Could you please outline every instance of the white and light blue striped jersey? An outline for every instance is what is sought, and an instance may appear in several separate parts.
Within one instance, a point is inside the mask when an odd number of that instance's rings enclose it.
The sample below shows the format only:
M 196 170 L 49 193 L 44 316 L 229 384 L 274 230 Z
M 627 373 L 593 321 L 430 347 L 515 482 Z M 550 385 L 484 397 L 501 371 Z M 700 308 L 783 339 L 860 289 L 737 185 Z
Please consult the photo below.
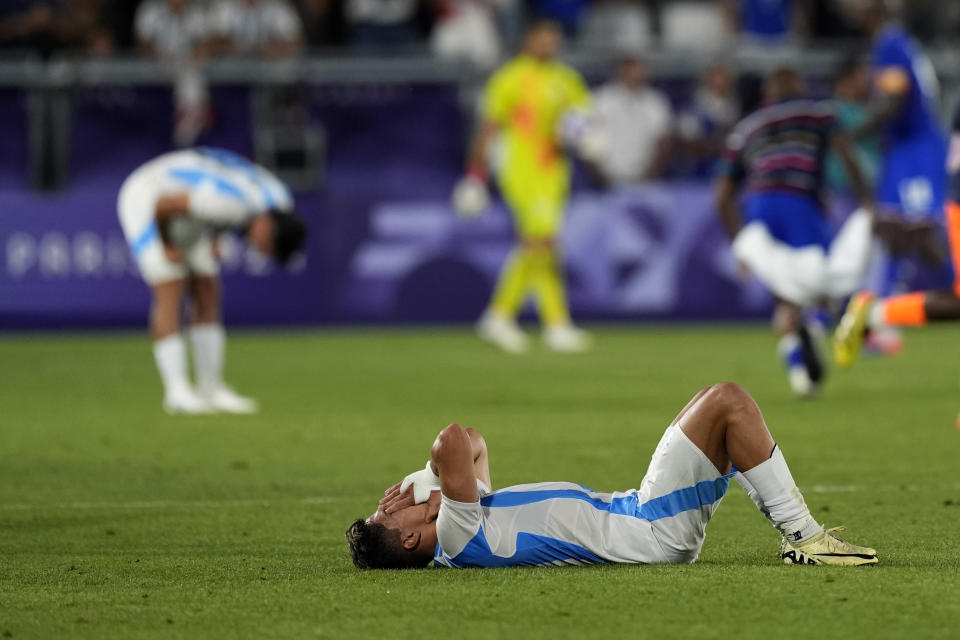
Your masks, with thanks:
M 661 546 L 659 527 L 685 526 L 682 516 L 689 515 L 697 521 L 690 534 L 697 553 L 702 542 L 701 512 L 706 520 L 727 489 L 730 475 L 720 476 L 706 462 L 709 479 L 696 481 L 656 497 L 645 497 L 643 489 L 602 494 L 575 483 L 553 482 L 517 485 L 490 493 L 481 490 L 479 500 L 473 503 L 462 503 L 443 497 L 437 520 L 438 543 L 435 552 L 434 565 L 451 568 L 552 565 L 578 565 L 604 563 L 660 563 L 676 561 L 675 556 Z M 647 476 L 663 475 L 654 465 Z M 703 461 L 695 460 L 696 464 L 703 466 Z
M 149 187 L 148 191 L 155 197 L 178 192 L 188 192 L 191 202 L 189 216 L 198 221 L 212 226 L 225 227 L 243 226 L 252 218 L 272 210 L 289 211 L 293 206 L 293 198 L 288 188 L 270 171 L 231 151 L 211 148 L 197 148 L 164 154 L 141 166 L 128 178 L 128 182 L 137 181 Z M 145 226 L 153 222 L 152 218 L 141 222 Z M 143 215 L 152 216 L 153 212 L 149 211 Z

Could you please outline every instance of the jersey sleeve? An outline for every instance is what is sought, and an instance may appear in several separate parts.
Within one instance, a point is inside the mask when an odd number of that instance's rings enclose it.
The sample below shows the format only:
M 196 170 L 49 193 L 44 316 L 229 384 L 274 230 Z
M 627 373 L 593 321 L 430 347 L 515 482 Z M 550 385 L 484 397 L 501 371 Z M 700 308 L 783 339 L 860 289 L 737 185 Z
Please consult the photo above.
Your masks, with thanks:
M 911 61 L 909 56 L 901 39 L 894 35 L 888 35 L 880 40 L 874 49 L 872 59 L 875 70 L 879 70 L 891 67 L 901 67 L 907 70 L 911 65 Z
M 452 558 L 458 555 L 477 534 L 481 526 L 482 511 L 479 501 L 466 503 L 452 500 L 445 496 L 441 496 L 441 506 L 438 514 L 436 527 L 439 544 L 447 556 Z
M 510 86 L 510 74 L 506 68 L 495 73 L 490 79 L 485 88 L 482 100 L 481 111 L 484 118 L 499 125 L 505 124 L 510 112 L 512 100 Z

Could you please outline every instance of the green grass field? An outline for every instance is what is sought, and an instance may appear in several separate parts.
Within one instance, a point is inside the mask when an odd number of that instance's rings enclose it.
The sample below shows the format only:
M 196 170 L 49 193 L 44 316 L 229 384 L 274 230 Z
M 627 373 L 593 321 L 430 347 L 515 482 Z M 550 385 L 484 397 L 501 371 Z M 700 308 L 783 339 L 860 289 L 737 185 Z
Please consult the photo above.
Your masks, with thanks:
M 954 426 L 960 399 L 954 328 L 909 333 L 906 352 L 894 361 L 866 360 L 854 372 L 835 373 L 823 397 L 814 403 L 791 400 L 774 354 L 774 339 L 764 327 L 600 329 L 597 349 L 584 356 L 505 356 L 480 344 L 465 330 L 233 334 L 229 349 L 228 377 L 239 390 L 259 396 L 264 410 L 256 417 L 173 418 L 163 414 L 148 339 L 143 335 L 6 336 L 0 346 L 0 638 L 265 637 L 764 638 L 960 638 L 960 434 Z M 777 536 L 735 483 L 711 524 L 700 561 L 690 566 L 618 566 L 464 571 L 360 572 L 351 565 L 342 534 L 351 519 L 371 512 L 382 489 L 425 462 L 435 433 L 451 420 L 474 426 L 487 436 L 494 487 L 528 481 L 573 480 L 605 491 L 636 487 L 664 427 L 698 388 L 722 379 L 739 381 L 754 393 L 813 511 L 827 525 L 846 525 L 849 539 L 878 548 L 882 564 L 861 570 L 777 565 Z

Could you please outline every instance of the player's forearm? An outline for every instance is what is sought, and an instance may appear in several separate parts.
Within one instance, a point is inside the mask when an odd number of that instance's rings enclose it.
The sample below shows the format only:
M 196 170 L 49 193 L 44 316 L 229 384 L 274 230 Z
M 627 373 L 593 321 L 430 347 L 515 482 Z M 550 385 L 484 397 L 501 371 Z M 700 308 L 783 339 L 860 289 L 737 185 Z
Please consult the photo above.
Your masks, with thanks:
M 486 162 L 489 155 L 489 151 L 497 133 L 496 125 L 489 121 L 484 121 L 481 125 L 479 130 L 475 136 L 469 150 L 467 160 L 467 173 L 485 178 L 487 174 Z
M 470 440 L 471 448 L 471 454 L 475 464 L 480 458 L 487 455 L 487 448 L 485 440 L 479 432 L 472 428 L 469 427 L 464 430 Z
M 869 137 L 879 132 L 881 128 L 896 116 L 904 106 L 906 95 L 880 93 L 872 100 L 868 110 L 867 118 L 850 132 L 850 137 L 857 140 Z
M 736 190 L 734 184 L 728 178 L 722 178 L 717 186 L 716 204 L 716 208 L 719 214 L 721 223 L 730 238 L 734 238 L 739 232 L 742 227 L 742 218 L 736 197 Z
M 185 193 L 164 196 L 160 197 L 155 204 L 155 218 L 160 236 L 164 244 L 170 244 L 169 229 L 169 223 L 175 217 L 188 214 L 189 208 L 189 195 Z
M 835 135 L 832 141 L 832 145 L 840 160 L 848 179 L 854 195 L 862 207 L 873 208 L 873 198 L 871 190 L 858 161 L 852 144 L 847 136 L 841 133 Z

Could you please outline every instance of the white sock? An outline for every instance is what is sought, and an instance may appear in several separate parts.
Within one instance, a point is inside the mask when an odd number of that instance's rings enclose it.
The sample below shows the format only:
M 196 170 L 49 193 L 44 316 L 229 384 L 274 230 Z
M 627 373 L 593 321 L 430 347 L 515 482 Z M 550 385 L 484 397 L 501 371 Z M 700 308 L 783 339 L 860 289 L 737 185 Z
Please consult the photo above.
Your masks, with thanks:
M 174 392 L 189 388 L 185 345 L 181 335 L 177 333 L 154 342 L 153 349 L 156 364 L 164 387 L 165 395 L 169 395 Z
M 755 487 L 747 479 L 742 472 L 734 476 L 740 485 L 762 513 L 769 519 L 769 515 Z
M 189 332 L 192 348 L 198 390 L 202 393 L 209 392 L 222 384 L 222 373 L 224 361 L 225 343 L 225 332 L 221 324 L 203 324 L 191 326 Z
M 867 326 L 871 328 L 881 328 L 886 327 L 884 315 L 884 306 L 882 300 L 877 300 L 872 303 L 867 315 Z
M 811 515 L 787 465 L 779 446 L 775 446 L 770 458 L 757 466 L 742 473 L 748 483 L 754 488 L 767 516 L 784 537 L 792 542 L 803 541 L 821 532 L 822 528 Z

